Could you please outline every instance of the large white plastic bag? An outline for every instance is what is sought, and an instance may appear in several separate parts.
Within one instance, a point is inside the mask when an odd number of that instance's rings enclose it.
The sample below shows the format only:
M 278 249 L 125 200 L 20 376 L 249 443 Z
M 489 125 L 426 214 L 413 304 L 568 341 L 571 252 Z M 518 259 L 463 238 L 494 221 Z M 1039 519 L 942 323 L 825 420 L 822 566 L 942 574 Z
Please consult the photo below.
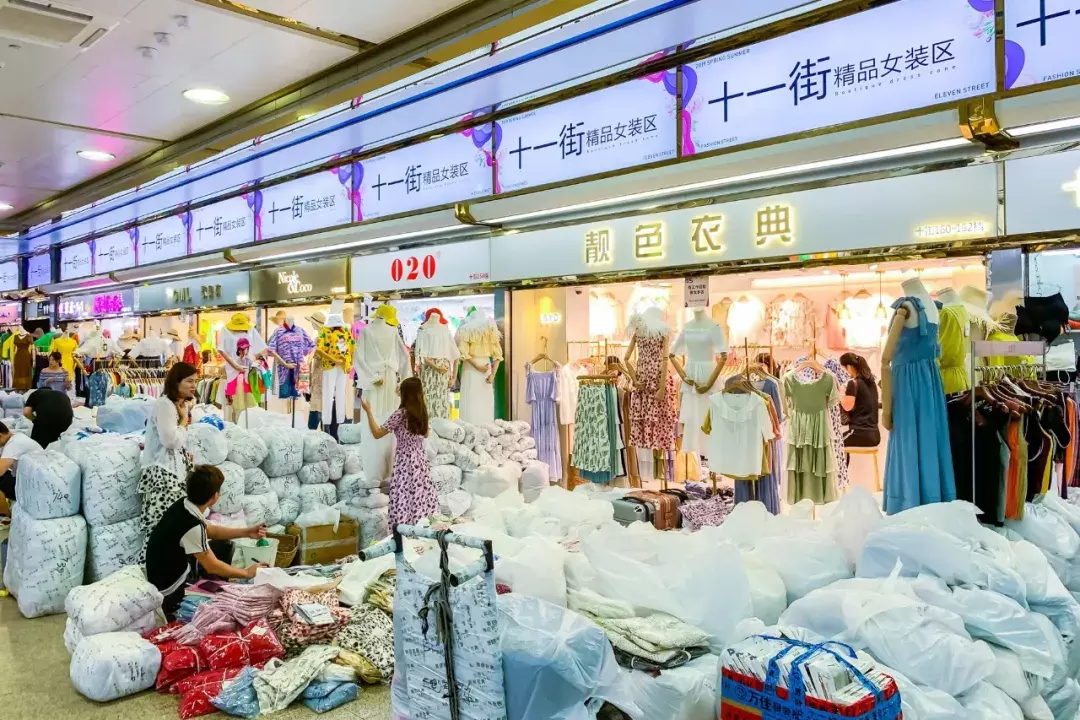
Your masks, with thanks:
M 715 655 L 707 654 L 679 667 L 664 671 L 655 677 L 642 671 L 627 670 L 620 667 L 620 672 L 626 679 L 625 685 L 633 702 L 641 711 L 639 718 L 673 720 L 715 720 L 714 708 L 719 658 Z
M 344 474 L 345 451 L 340 444 L 334 443 L 331 448 L 331 453 L 328 461 L 328 465 L 330 473 L 330 481 L 338 481 Z
M 939 577 L 951 585 L 970 584 L 1006 595 L 1022 605 L 1026 604 L 1026 588 L 1024 580 L 1012 567 L 951 534 L 933 527 L 913 525 L 896 525 L 890 524 L 870 534 L 857 564 L 857 576 L 868 578 L 887 577 L 895 569 L 898 559 L 901 563 L 901 574 L 910 577 L 927 574 Z
M 343 603 L 350 606 L 362 603 L 368 586 L 373 582 L 379 579 L 383 573 L 395 567 L 395 556 L 391 553 L 367 561 L 355 560 L 344 566 L 341 579 L 337 589 Z
M 162 595 L 153 585 L 146 580 L 141 566 L 128 566 L 93 584 L 77 587 L 69 592 L 62 607 L 76 624 L 82 635 L 92 635 L 120 630 L 161 607 Z
M 299 497 L 301 504 L 301 511 L 305 513 L 319 506 L 329 506 L 337 503 L 336 490 L 335 485 L 328 483 L 323 484 L 301 485 L 300 490 Z
M 219 465 L 227 460 L 229 452 L 229 445 L 224 432 L 207 423 L 195 423 L 188 426 L 186 432 L 186 450 L 192 454 L 194 464 L 198 465 L 202 464 Z
M 767 625 L 775 624 L 788 605 L 786 587 L 782 578 L 772 567 L 760 561 L 754 553 L 743 553 L 743 560 L 748 579 L 754 617 L 761 619 Z
M 584 711 L 584 703 L 591 698 L 607 700 L 633 717 L 643 717 L 624 689 L 611 646 L 601 628 L 576 613 L 532 597 L 514 593 L 498 597 L 500 647 L 502 656 L 507 720 L 581 720 L 592 716 Z
M 684 534 L 657 531 L 648 523 L 636 523 L 626 529 L 617 524 L 609 524 L 587 535 L 581 542 L 581 548 L 597 573 L 603 595 L 630 603 L 636 607 L 665 612 L 710 634 L 710 647 L 719 650 L 727 644 L 738 621 L 751 615 L 752 605 L 748 581 L 739 551 L 732 545 L 716 541 L 698 533 Z
M 98 407 L 96 418 L 98 426 L 107 431 L 122 434 L 137 432 L 145 428 L 151 403 L 141 400 L 125 399 L 114 396 L 110 396 L 104 405 Z
M 303 465 L 303 432 L 289 428 L 275 427 L 260 427 L 255 432 L 262 438 L 268 449 L 268 453 L 262 464 L 262 468 L 270 478 L 295 475 Z
M 118 523 L 101 526 L 90 525 L 88 531 L 88 542 L 86 580 L 91 583 L 96 582 L 127 566 L 139 564 L 139 556 L 144 540 L 144 531 L 141 525 L 141 516 Z
M 87 698 L 100 702 L 115 700 L 153 687 L 161 662 L 161 654 L 157 647 L 133 632 L 115 632 L 95 635 L 82 639 L 71 659 L 70 679 L 77 690 Z
M 287 497 L 280 500 L 279 504 L 280 516 L 280 522 L 287 525 L 294 522 L 301 510 L 300 501 L 298 497 Z
M 461 487 L 463 473 L 461 469 L 452 465 L 433 466 L 430 471 L 432 482 L 438 495 L 444 495 L 459 490 Z
M 1080 685 L 1073 678 L 1068 678 L 1055 688 L 1044 690 L 1043 699 L 1053 714 L 1055 720 L 1062 718 L 1074 718 L 1080 711 Z
M 308 430 L 303 433 L 303 444 L 304 462 L 309 464 L 329 460 L 332 446 L 337 444 L 329 434 L 318 430 Z
M 226 461 L 218 465 L 224 476 L 224 481 L 221 487 L 218 501 L 212 506 L 214 511 L 224 514 L 231 514 L 241 510 L 245 486 L 245 476 L 244 471 L 239 465 Z
M 66 452 L 78 465 L 82 473 L 82 511 L 89 525 L 110 525 L 137 517 L 141 514 L 141 506 L 137 490 L 141 472 L 139 443 L 133 440 L 111 437 L 104 438 L 93 437 L 68 444 Z
M 1066 560 L 1072 559 L 1080 548 L 1080 536 L 1060 514 L 1041 504 L 1026 502 L 1023 520 L 1006 520 L 1006 527 L 1012 529 L 1044 551 Z
M 821 523 L 824 529 L 843 550 L 848 561 L 849 567 L 853 570 L 861 552 L 867 536 L 883 525 L 884 519 L 879 504 L 865 488 L 857 486 L 838 500 L 830 515 Z
M 328 483 L 330 479 L 329 466 L 327 461 L 318 461 L 311 463 L 305 463 L 298 472 L 297 476 L 301 484 L 321 484 Z
M 5 572 L 5 585 L 16 595 L 20 612 L 26 617 L 30 618 L 63 612 L 65 598 L 71 590 L 82 584 L 86 560 L 86 523 L 82 516 L 44 520 L 37 520 L 21 509 L 20 502 L 12 505 L 12 515 L 7 558 L 12 577 Z
M 54 451 L 35 451 L 23 455 L 19 460 L 16 475 L 16 495 L 20 505 L 32 518 L 43 520 L 78 515 L 81 496 L 81 474 L 78 466 L 65 455 Z
M 277 496 L 273 492 L 261 495 L 244 495 L 241 500 L 244 512 L 250 525 L 264 524 L 269 525 L 276 524 L 280 519 L 281 513 Z
M 523 471 L 520 482 L 520 490 L 526 503 L 530 503 L 536 500 L 542 491 L 550 485 L 550 470 L 546 463 L 533 461 L 526 464 Z
M 1023 720 L 1023 714 L 1016 702 L 999 689 L 986 682 L 980 682 L 958 698 L 965 709 L 981 720 Z
M 430 423 L 432 431 L 441 438 L 457 443 L 462 443 L 465 439 L 465 431 L 455 422 L 447 419 L 439 418 L 431 418 Z
M 1000 594 L 974 587 L 961 587 L 949 588 L 944 581 L 928 576 L 921 576 L 909 583 L 919 599 L 928 604 L 954 612 L 962 618 L 969 633 L 974 637 L 1011 650 L 1021 657 L 1026 671 L 1044 678 L 1052 677 L 1056 667 L 1064 667 L 1066 650 L 1059 634 L 1047 617 L 1027 611 L 1015 601 Z
M 261 468 L 256 467 L 252 467 L 244 470 L 245 478 L 245 495 L 260 495 L 272 491 L 271 482 Z
M 1051 491 L 1040 497 L 1037 502 L 1039 504 L 1063 518 L 1075 531 L 1080 532 L 1080 505 L 1076 505 L 1066 501 Z
M 69 655 L 74 653 L 79 643 L 86 637 L 79 631 L 78 626 L 69 616 L 65 621 L 64 642 Z M 152 612 L 116 632 L 131 632 L 143 635 L 158 626 L 156 613 Z
M 886 666 L 879 664 L 879 669 L 895 680 L 901 697 L 901 706 L 904 720 L 975 720 L 956 698 L 937 689 L 924 686 L 918 686 L 899 672 Z
M 347 423 L 338 426 L 338 439 L 340 444 L 345 445 L 359 445 L 362 441 L 362 424 L 355 424 Z
M 551 486 L 542 491 L 532 504 L 539 510 L 558 519 L 562 523 L 564 534 L 571 537 L 578 537 L 584 529 L 601 527 L 613 523 L 614 511 L 611 502 L 592 498 L 586 493 L 570 492 L 558 486 Z
M 783 580 L 787 593 L 787 603 L 792 602 L 814 590 L 852 576 L 844 551 L 830 537 L 820 533 L 802 533 L 795 540 L 784 537 L 769 537 L 758 540 L 753 554 L 758 561 L 774 569 Z
M 235 425 L 226 426 L 225 435 L 228 445 L 228 460 L 235 463 L 246 470 L 258 467 L 264 460 L 268 452 L 266 444 L 260 436 L 253 431 L 244 429 Z
M 333 525 L 336 532 L 340 519 L 340 511 L 332 507 L 324 505 L 320 505 L 304 511 L 294 521 L 297 526 L 302 527 L 308 527 L 326 525 Z
M 300 492 L 300 483 L 297 475 L 287 475 L 282 477 L 270 478 L 270 489 L 277 494 L 280 499 L 291 497 L 299 498 Z
M 516 593 L 535 597 L 562 607 L 566 607 L 566 581 L 564 567 L 564 550 L 557 543 L 542 537 L 525 538 L 519 552 L 513 556 L 500 556 L 496 563 L 495 572 L 496 581 L 507 585 Z
M 1013 651 L 990 644 L 990 648 L 995 657 L 995 668 L 986 681 L 1001 690 L 1018 703 L 1027 701 L 1040 693 L 1044 685 L 1043 681 L 1038 677 L 1024 671 L 1020 659 Z
M 347 446 L 343 444 L 339 446 L 344 453 L 344 461 L 342 471 L 343 475 L 357 474 L 363 471 L 362 455 L 358 445 Z

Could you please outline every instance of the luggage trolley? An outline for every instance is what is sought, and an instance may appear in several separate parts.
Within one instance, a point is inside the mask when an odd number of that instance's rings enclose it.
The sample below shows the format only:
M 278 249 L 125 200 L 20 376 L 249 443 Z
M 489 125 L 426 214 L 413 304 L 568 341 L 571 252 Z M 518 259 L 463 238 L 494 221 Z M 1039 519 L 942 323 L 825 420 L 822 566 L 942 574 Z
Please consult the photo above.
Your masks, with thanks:
M 443 720 L 506 720 L 507 714 L 505 704 L 492 541 L 460 536 L 448 530 L 439 531 L 407 525 L 398 525 L 391 537 L 359 553 L 361 560 L 367 561 L 394 551 L 397 571 L 394 610 L 395 669 L 392 684 L 393 720 L 414 720 L 418 718 Z M 416 571 L 405 558 L 403 541 L 405 537 L 435 540 L 439 546 L 441 578 L 434 583 Z M 448 550 L 451 544 L 479 550 L 483 556 L 457 573 L 450 572 Z

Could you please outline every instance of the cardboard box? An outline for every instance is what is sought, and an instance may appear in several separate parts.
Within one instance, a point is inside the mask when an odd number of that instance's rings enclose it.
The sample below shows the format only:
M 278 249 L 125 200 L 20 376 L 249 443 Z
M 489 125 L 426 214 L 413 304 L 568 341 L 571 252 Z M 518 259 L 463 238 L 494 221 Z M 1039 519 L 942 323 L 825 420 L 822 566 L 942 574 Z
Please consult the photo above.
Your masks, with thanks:
M 335 532 L 333 525 L 325 525 L 302 527 L 292 524 L 287 526 L 285 533 L 299 537 L 299 548 L 294 564 L 306 565 L 319 564 L 329 564 L 358 552 L 359 528 L 355 521 L 342 517 Z

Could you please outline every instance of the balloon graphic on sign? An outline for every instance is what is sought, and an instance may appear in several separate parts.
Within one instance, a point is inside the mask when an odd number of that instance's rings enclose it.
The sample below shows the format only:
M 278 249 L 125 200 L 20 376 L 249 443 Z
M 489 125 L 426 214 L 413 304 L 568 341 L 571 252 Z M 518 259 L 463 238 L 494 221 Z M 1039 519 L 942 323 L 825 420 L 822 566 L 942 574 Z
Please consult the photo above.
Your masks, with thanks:
M 352 191 L 351 196 L 355 211 L 355 221 L 359 222 L 363 220 L 362 202 L 362 195 L 364 172 L 363 164 L 355 161 L 352 165 L 351 177 L 352 175 Z M 356 148 L 353 152 L 359 152 L 360 148 Z
M 192 232 L 193 218 L 191 211 L 185 211 L 178 213 L 177 217 L 181 219 L 185 232 L 187 244 L 187 254 L 191 253 Z
M 502 138 L 502 128 L 496 121 L 463 130 L 461 134 L 470 137 L 475 147 L 483 153 L 486 167 L 495 167 L 497 154 Z M 462 118 L 462 122 L 467 122 L 484 111 L 478 111 L 467 115 Z M 498 174 L 495 172 L 495 193 L 501 192 Z M 487 150 L 487 143 L 492 140 L 491 149 Z
M 134 225 L 126 228 L 126 232 L 132 244 L 133 250 L 133 255 L 135 259 L 135 264 L 138 265 L 138 260 L 139 254 L 138 250 L 139 246 L 139 226 Z
M 253 215 L 255 230 L 255 238 L 256 242 L 263 240 L 262 227 L 262 219 L 261 212 L 263 201 L 263 195 L 261 190 L 256 189 L 249 192 L 244 192 L 242 196 Z M 245 185 L 242 189 L 246 190 L 262 181 L 262 178 L 258 178 L 253 183 Z
M 1011 89 L 1019 78 L 1025 64 L 1026 54 L 1022 46 L 1011 40 L 1005 40 L 1004 46 L 1005 64 L 1005 89 Z

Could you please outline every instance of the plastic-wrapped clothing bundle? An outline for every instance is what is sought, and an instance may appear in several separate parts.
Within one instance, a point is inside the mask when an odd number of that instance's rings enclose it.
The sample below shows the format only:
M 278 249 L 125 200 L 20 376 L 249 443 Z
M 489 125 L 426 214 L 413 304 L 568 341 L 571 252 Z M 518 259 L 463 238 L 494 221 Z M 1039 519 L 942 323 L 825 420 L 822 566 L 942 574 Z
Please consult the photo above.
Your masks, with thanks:
M 1023 714 L 1016 702 L 1000 690 L 987 682 L 980 682 L 958 698 L 962 706 L 981 720 L 1023 720 Z
M 109 396 L 104 405 L 98 407 L 96 417 L 98 426 L 107 431 L 122 434 L 137 432 L 145 428 L 152 403 L 141 399 L 126 399 L 115 396 Z
M 444 465 L 431 467 L 430 474 L 434 486 L 438 495 L 444 495 L 459 490 L 461 487 L 462 478 L 463 474 L 461 469 L 452 465 Z
M 830 537 L 820 533 L 801 533 L 793 543 L 790 538 L 776 537 L 761 538 L 757 541 L 753 554 L 758 561 L 774 569 L 783 580 L 787 593 L 787 602 L 791 603 L 812 591 L 837 581 L 853 577 L 844 552 Z
M 21 456 L 16 473 L 16 495 L 23 510 L 34 519 L 43 520 L 66 517 L 78 514 L 81 496 L 81 479 L 79 467 L 65 455 L 54 451 L 35 451 Z
M 331 453 L 328 462 L 330 482 L 340 480 L 344 473 L 345 452 L 339 443 L 334 443 L 331 447 Z
M 245 495 L 260 495 L 268 493 L 272 490 L 271 481 L 261 469 L 257 467 L 253 467 L 244 470 L 245 478 Z
M 297 475 L 301 484 L 324 484 L 330 481 L 329 465 L 327 461 L 318 461 L 312 463 L 303 465 Z
M 1006 520 L 1006 526 L 1047 553 L 1065 561 L 1071 560 L 1080 549 L 1080 537 L 1063 516 L 1046 506 L 1036 503 L 1026 503 L 1023 520 Z
M 324 682 L 312 681 L 303 692 L 303 702 L 306 707 L 317 713 L 327 712 L 356 699 L 359 691 L 358 683 L 352 682 Z
M 338 439 L 340 444 L 345 445 L 358 445 L 362 442 L 363 424 L 357 424 L 347 423 L 339 426 L 338 431 Z
M 344 454 L 343 475 L 357 474 L 363 472 L 363 466 L 361 453 L 358 446 L 346 446 L 342 445 L 341 447 Z
M 80 632 L 77 623 L 69 616 L 65 622 L 64 641 L 69 654 L 73 654 L 79 643 L 87 636 Z M 156 613 L 152 612 L 122 628 L 118 628 L 117 632 L 132 632 L 143 635 L 155 628 L 157 621 Z
M 82 510 L 88 524 L 92 526 L 110 525 L 138 517 L 142 511 L 137 490 L 141 472 L 139 443 L 128 439 L 94 437 L 68 444 L 66 452 L 79 466 L 82 476 Z
M 270 478 L 281 477 L 298 473 L 303 464 L 304 442 L 303 433 L 290 428 L 272 427 L 263 427 L 254 431 L 262 438 L 268 449 L 268 453 L 262 464 L 262 468 Z
M 227 460 L 235 463 L 245 470 L 256 468 L 262 463 L 268 453 L 267 446 L 261 437 L 253 431 L 243 429 L 235 425 L 229 424 L 224 431 L 228 446 Z
M 214 707 L 231 716 L 246 718 L 255 718 L 259 716 L 260 710 L 258 699 L 253 686 L 254 677 L 256 670 L 249 666 L 243 668 L 236 677 L 223 682 L 221 688 L 216 697 L 212 698 L 210 702 Z
M 301 512 L 307 513 L 319 506 L 327 506 L 334 505 L 337 501 L 335 485 L 328 483 L 322 484 L 313 484 L 301 485 L 300 490 L 299 497 L 301 505 Z
M 12 513 L 7 560 L 4 570 L 4 584 L 17 599 L 20 612 L 28 619 L 63 611 L 65 598 L 71 590 L 82 584 L 86 558 L 86 522 L 81 516 L 43 520 L 34 519 L 21 508 L 21 502 L 12 505 Z
M 288 475 L 275 478 L 270 478 L 270 489 L 278 495 L 279 499 L 283 499 L 287 497 L 292 497 L 299 498 L 301 485 L 296 475 Z
M 359 524 L 360 542 L 362 547 L 367 546 L 387 536 L 390 532 L 389 523 L 388 508 L 365 508 L 345 502 L 339 502 L 333 506 L 341 515 L 350 518 Z
M 640 709 L 642 718 L 663 718 L 667 720 L 700 720 L 715 719 L 713 711 L 716 695 L 716 681 L 718 670 L 718 657 L 710 654 L 695 659 L 683 666 L 664 671 L 657 677 L 638 671 L 621 670 L 626 681 L 625 687 L 634 704 Z
M 857 486 L 842 496 L 832 509 L 831 513 L 823 520 L 822 527 L 843 550 L 848 561 L 849 567 L 854 570 L 867 536 L 882 526 L 884 522 L 884 517 L 877 501 L 865 488 Z
M 1056 720 L 1060 718 L 1074 718 L 1080 710 L 1080 684 L 1072 678 L 1068 678 L 1055 688 L 1045 690 L 1042 697 Z
M 224 514 L 231 514 L 242 510 L 242 499 L 245 487 L 245 472 L 239 465 L 226 461 L 218 465 L 224 476 L 224 481 L 221 487 L 218 501 L 212 507 L 214 511 Z
M 371 508 L 369 509 L 388 507 L 389 503 L 389 496 L 378 492 L 367 495 L 355 497 L 348 502 L 362 508 Z
M 550 470 L 546 463 L 531 461 L 526 463 L 520 481 L 520 487 L 526 503 L 530 503 L 536 500 L 542 491 L 550 486 Z
M 559 606 L 566 606 L 566 581 L 564 567 L 564 550 L 557 543 L 542 537 L 530 537 L 523 540 L 520 550 L 512 556 L 500 555 L 495 568 L 496 582 L 503 583 L 511 587 L 516 593 L 538 598 Z
M 280 521 L 281 513 L 279 502 L 276 494 L 272 492 L 260 495 L 244 495 L 241 499 L 242 506 L 249 525 L 264 524 L 269 525 L 275 524 Z
M 361 494 L 361 483 L 367 482 L 363 475 L 351 474 L 345 474 L 336 483 L 338 500 L 347 501 Z
M 431 418 L 430 421 L 431 430 L 439 437 L 456 443 L 462 443 L 465 439 L 465 431 L 457 424 L 453 421 L 442 418 Z
M 323 666 L 337 656 L 339 649 L 324 645 L 306 647 L 300 656 L 272 668 L 268 665 L 267 669 L 256 673 L 254 684 L 258 698 L 261 712 L 267 714 L 279 711 L 288 706 L 320 672 Z
M 509 490 L 517 490 L 517 480 L 511 473 L 507 472 L 505 465 L 500 467 L 492 466 L 478 467 L 474 465 L 475 470 L 461 464 L 459 455 L 457 466 L 463 469 L 461 488 L 475 495 L 493 498 Z
M 126 567 L 139 564 L 139 557 L 144 541 L 144 531 L 141 525 L 141 518 L 138 517 L 110 525 L 90 525 L 88 531 L 88 540 L 86 578 L 88 582 L 94 583 Z
M 995 666 L 993 671 L 986 681 L 1001 690 L 1018 703 L 1024 702 L 1038 696 L 1044 686 L 1043 679 L 1024 671 L 1020 658 L 1011 650 L 990 644 L 990 648 L 995 657 Z
M 329 461 L 332 447 L 337 444 L 330 435 L 324 432 L 316 430 L 303 431 L 303 444 L 304 462 L 308 464 L 319 462 Z
M 146 578 L 139 566 L 128 566 L 95 583 L 75 588 L 68 593 L 62 607 L 75 623 L 80 633 L 88 635 L 119 631 L 161 607 L 162 595 Z
M 76 689 L 87 698 L 100 702 L 106 702 L 124 697 L 153 687 L 161 662 L 161 653 L 156 647 L 134 632 L 116 632 L 99 634 L 84 638 L 79 644 L 71 659 L 70 678 Z
M 754 617 L 758 618 L 768 625 L 775 624 L 788 606 L 787 598 L 788 594 L 782 577 L 770 566 L 760 561 L 755 553 L 743 553 L 743 559 L 749 585 Z
M 286 525 L 293 523 L 301 511 L 301 506 L 299 497 L 287 497 L 280 500 L 279 504 L 280 516 L 280 522 Z
M 229 446 L 225 433 L 210 424 L 204 423 L 195 423 L 187 426 L 186 437 L 186 450 L 192 454 L 194 464 L 201 464 L 220 465 L 228 460 Z

